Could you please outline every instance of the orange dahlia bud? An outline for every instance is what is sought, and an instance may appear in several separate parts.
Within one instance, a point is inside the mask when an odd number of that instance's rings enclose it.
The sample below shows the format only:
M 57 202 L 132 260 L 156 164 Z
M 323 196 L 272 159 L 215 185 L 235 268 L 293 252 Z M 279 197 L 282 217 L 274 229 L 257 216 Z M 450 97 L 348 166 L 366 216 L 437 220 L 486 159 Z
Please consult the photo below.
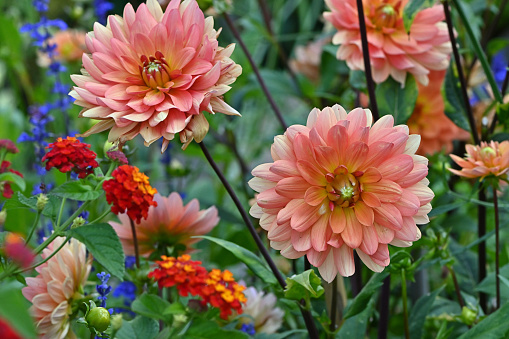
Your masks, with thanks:
M 226 320 L 231 313 L 232 315 L 232 310 L 236 310 L 237 314 L 242 314 L 242 303 L 245 303 L 247 300 L 243 292 L 247 287 L 238 284 L 233 277 L 233 274 L 227 270 L 223 271 L 223 272 L 217 269 L 213 269 L 208 275 L 206 282 L 206 286 L 203 287 L 201 294 L 204 303 L 208 303 L 212 306 L 220 309 L 220 317 Z
M 150 186 L 149 179 L 144 173 L 141 173 L 137 167 L 128 165 L 122 165 L 112 172 L 113 179 L 103 182 L 103 189 L 105 190 L 107 202 L 112 205 L 111 209 L 114 214 L 125 213 L 139 224 L 142 218 L 146 219 L 148 215 L 149 206 L 157 206 L 157 202 L 153 200 L 154 195 L 158 191 Z
M 52 168 L 57 168 L 60 172 L 65 173 L 72 171 L 78 174 L 78 178 L 83 178 L 93 173 L 93 169 L 99 166 L 99 165 L 95 159 L 97 154 L 90 149 L 90 144 L 83 143 L 74 137 L 67 137 L 66 139 L 58 138 L 56 142 L 52 143 L 48 146 L 46 148 L 51 150 L 42 158 L 42 162 L 46 162 L 46 170 L 50 170 Z
M 156 280 L 160 288 L 176 286 L 181 296 L 194 295 L 192 296 L 200 295 L 207 279 L 207 272 L 205 268 L 201 266 L 201 261 L 192 261 L 189 255 L 185 254 L 177 258 L 173 257 L 161 256 L 162 260 L 155 262 L 160 266 L 153 271 L 149 273 L 148 277 Z

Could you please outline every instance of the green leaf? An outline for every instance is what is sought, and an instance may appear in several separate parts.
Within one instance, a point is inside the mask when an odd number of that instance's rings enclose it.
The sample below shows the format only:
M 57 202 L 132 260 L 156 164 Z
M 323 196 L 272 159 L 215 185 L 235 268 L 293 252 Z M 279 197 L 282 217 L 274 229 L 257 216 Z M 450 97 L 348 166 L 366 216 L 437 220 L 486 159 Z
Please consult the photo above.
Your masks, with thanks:
M 159 324 L 157 320 L 141 316 L 139 316 L 131 321 L 124 321 L 121 328 L 116 334 L 115 338 L 120 339 L 151 339 L 155 338 L 158 334 L 159 330 Z
M 308 295 L 314 298 L 318 298 L 324 293 L 324 289 L 321 284 L 321 280 L 315 273 L 312 269 L 310 269 L 300 274 L 289 277 L 286 279 L 287 285 L 285 289 L 285 297 L 289 299 L 296 300 L 301 300 L 304 296 Z
M 343 324 L 340 329 L 336 335 L 336 338 L 340 339 L 343 338 L 364 338 L 366 333 L 367 326 L 369 319 L 371 316 L 374 308 L 375 300 L 371 299 L 368 304 L 363 307 L 362 311 L 351 317 L 345 320 Z
M 427 7 L 431 6 L 434 2 L 429 0 L 410 0 L 405 7 L 403 11 L 403 21 L 406 32 L 409 33 L 410 31 L 411 26 L 414 20 L 416 15 L 419 11 L 425 7 Z
M 7 181 L 17 186 L 21 191 L 25 191 L 26 185 L 24 179 L 20 176 L 14 173 L 10 172 L 8 172 L 0 174 L 0 182 Z
M 451 63 L 445 77 L 444 86 L 442 92 L 444 99 L 445 109 L 445 113 L 449 119 L 450 119 L 459 127 L 467 131 L 470 131 L 470 126 L 468 122 L 467 115 L 467 111 L 464 104 L 464 99 L 461 92 L 460 84 L 458 80 L 455 75 L 454 69 L 452 63 Z
M 412 114 L 414 109 L 418 94 L 418 88 L 415 79 L 411 76 L 407 76 L 404 89 L 402 88 L 400 83 L 391 78 L 378 85 L 375 91 L 375 93 L 378 104 L 379 111 L 381 116 L 388 115 L 393 115 L 396 125 L 401 124 L 405 124 Z
M 410 321 L 409 326 L 411 339 L 418 339 L 422 338 L 422 335 L 426 318 L 429 313 L 434 302 L 439 293 L 443 290 L 443 286 L 436 290 L 431 293 L 421 297 L 415 304 L 412 308 L 409 317 Z
M 26 298 L 22 295 L 21 291 L 22 285 L 14 280 L 9 282 L 3 282 L 0 286 L 0 317 L 6 320 L 23 338 L 30 339 L 38 338 L 31 315 L 28 310 L 30 304 Z
M 67 234 L 85 244 L 87 248 L 98 262 L 108 271 L 122 281 L 125 270 L 124 262 L 125 258 L 123 250 L 117 234 L 109 224 L 103 223 L 98 224 L 87 224 L 80 227 L 69 230 Z
M 246 249 L 234 243 L 224 240 L 208 236 L 201 236 L 195 238 L 202 238 L 213 242 L 221 246 L 232 253 L 233 255 L 249 267 L 253 272 L 257 276 L 267 283 L 276 285 L 278 283 L 276 279 L 273 274 L 261 260 L 258 256 Z
M 131 307 L 132 311 L 146 317 L 152 318 L 165 321 L 169 321 L 170 317 L 164 315 L 165 310 L 172 306 L 170 303 L 156 295 L 144 293 L 134 300 Z
M 102 195 L 102 191 L 95 191 L 93 187 L 89 185 L 82 183 L 78 181 L 70 181 L 72 182 L 67 182 L 60 186 L 59 186 L 52 190 L 52 194 L 56 195 L 63 198 L 80 201 L 95 200 Z
M 247 339 L 250 337 L 245 333 L 240 331 L 228 330 L 221 328 L 217 322 L 210 320 L 197 318 L 192 321 L 189 328 L 181 338 L 198 339 L 220 338 L 237 339 Z
M 7 200 L 4 206 L 5 209 L 28 208 L 35 210 L 37 210 L 36 203 L 37 205 L 37 195 L 29 198 L 25 197 L 21 192 L 17 192 L 14 196 Z M 49 199 L 45 207 L 42 212 L 43 215 L 55 220 L 60 206 L 60 199 L 55 196 L 50 194 L 48 197 Z
M 350 304 L 349 303 L 345 309 L 343 318 L 347 319 L 356 315 L 363 311 L 366 307 L 369 301 L 378 290 L 383 283 L 383 280 L 389 275 L 388 270 L 380 273 L 375 273 L 361 291 Z
M 446 213 L 462 206 L 465 205 L 464 202 L 456 202 L 454 203 L 443 205 L 436 207 L 433 208 L 429 214 L 428 212 L 428 217 L 432 217 Z
M 254 338 L 257 339 L 279 339 L 292 338 L 297 337 L 298 334 L 305 335 L 309 334 L 306 330 L 298 329 L 296 330 L 291 330 L 280 333 L 274 333 L 270 334 L 264 333 L 257 333 Z
M 186 308 L 183 304 L 176 302 L 174 302 L 164 310 L 163 314 L 165 315 L 176 314 L 185 314 L 186 312 Z
M 481 281 L 474 291 L 482 292 L 486 293 L 490 295 L 495 295 L 495 290 L 496 292 L 495 285 L 496 284 L 495 277 L 495 272 L 490 272 L 483 281 Z M 509 279 L 509 264 L 500 268 L 500 276 Z M 501 288 L 500 290 L 502 299 L 509 299 L 509 288 Z
M 509 303 L 507 303 L 499 309 L 485 318 L 475 326 L 471 329 L 459 337 L 458 339 L 472 339 L 476 338 L 491 339 L 507 338 L 509 331 L 509 321 L 506 320 L 509 318 Z

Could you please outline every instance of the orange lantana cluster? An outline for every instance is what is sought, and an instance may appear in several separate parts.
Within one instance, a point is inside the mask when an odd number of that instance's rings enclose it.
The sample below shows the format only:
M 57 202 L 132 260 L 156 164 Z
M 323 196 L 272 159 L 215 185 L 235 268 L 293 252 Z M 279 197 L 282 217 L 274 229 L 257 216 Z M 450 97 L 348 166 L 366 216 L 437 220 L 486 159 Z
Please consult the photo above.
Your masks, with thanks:
M 150 186 L 149 179 L 144 173 L 141 173 L 137 167 L 128 165 L 122 165 L 112 172 L 113 179 L 108 180 L 103 183 L 103 188 L 106 193 L 107 202 L 112 205 L 111 209 L 114 214 L 125 213 L 133 220 L 139 223 L 142 218 L 147 218 L 148 212 L 150 206 L 157 206 L 157 202 L 152 199 L 157 190 Z
M 155 262 L 160 266 L 153 271 L 149 273 L 148 277 L 153 278 L 157 281 L 160 288 L 176 286 L 180 295 L 185 296 L 191 295 L 201 297 L 203 306 L 208 303 L 212 306 L 220 309 L 220 314 L 221 318 L 226 319 L 232 314 L 232 310 L 236 310 L 237 314 L 242 314 L 242 306 L 247 300 L 243 292 L 245 287 L 237 283 L 233 277 L 233 274 L 229 270 L 222 271 L 218 269 L 214 269 L 209 272 L 202 266 L 200 261 L 192 261 L 190 256 L 186 254 L 177 258 L 173 257 L 162 256 L 162 261 Z
M 65 173 L 72 171 L 76 173 L 79 178 L 84 178 L 93 173 L 93 169 L 99 166 L 96 160 L 97 154 L 90 149 L 90 144 L 83 143 L 74 137 L 67 137 L 66 139 L 58 138 L 56 142 L 50 144 L 46 148 L 51 150 L 41 159 L 44 163 L 46 160 L 46 170 L 50 170 L 52 168 L 57 168 L 60 172 Z

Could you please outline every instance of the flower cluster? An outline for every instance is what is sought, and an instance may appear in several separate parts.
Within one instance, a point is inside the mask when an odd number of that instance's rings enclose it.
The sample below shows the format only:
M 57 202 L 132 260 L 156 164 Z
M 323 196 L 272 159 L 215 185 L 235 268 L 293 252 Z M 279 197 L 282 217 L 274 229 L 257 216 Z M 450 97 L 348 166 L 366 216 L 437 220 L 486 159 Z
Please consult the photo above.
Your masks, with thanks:
M 143 173 L 141 173 L 137 167 L 128 165 L 122 165 L 112 172 L 113 179 L 108 180 L 103 183 L 103 188 L 106 193 L 106 200 L 111 205 L 111 211 L 116 214 L 122 213 L 126 212 L 130 219 L 140 224 L 141 218 L 147 218 L 150 206 L 157 206 L 157 202 L 153 200 L 154 195 L 158 191 L 150 186 L 148 177 Z
M 8 233 L 5 238 L 5 241 L 3 247 L 3 251 L 6 257 L 11 259 L 15 264 L 24 269 L 28 268 L 34 262 L 35 256 L 31 250 L 27 247 L 24 240 L 18 235 L 14 233 Z
M 481 146 L 470 145 L 466 145 L 467 154 L 466 158 L 461 158 L 453 154 L 450 155 L 453 160 L 461 167 L 461 170 L 449 169 L 453 174 L 469 178 L 479 178 L 482 180 L 488 176 L 492 175 L 505 180 L 508 178 L 507 174 L 509 170 L 509 141 L 504 141 L 500 143 L 495 141 L 488 142 L 481 142 Z
M 96 275 L 99 280 L 100 280 L 101 284 L 96 285 L 96 289 L 99 294 L 98 300 L 100 300 L 100 307 L 106 308 L 106 303 L 107 297 L 110 292 L 112 288 L 112 287 L 108 285 L 108 281 L 110 277 L 110 274 L 106 274 L 105 272 L 101 272 Z
M 172 248 L 177 252 L 181 247 L 183 251 L 189 252 L 189 246 L 200 240 L 192 237 L 205 234 L 211 231 L 219 222 L 218 212 L 215 207 L 211 207 L 205 210 L 200 210 L 199 200 L 193 199 L 185 206 L 179 193 L 173 192 L 167 197 L 164 197 L 158 194 L 154 194 L 154 200 L 158 205 L 149 208 L 147 218 L 136 225 L 137 238 L 140 255 L 148 256 L 159 248 Z M 127 255 L 134 255 L 135 253 L 132 232 L 130 225 L 129 215 L 121 214 L 119 216 L 120 223 L 110 222 L 111 226 L 115 229 L 122 243 L 124 251 Z M 180 254 L 175 251 L 170 254 Z
M 19 152 L 19 150 L 15 144 L 11 140 L 7 139 L 0 139 L 0 152 L 4 149 L 6 153 L 10 153 L 15 154 Z
M 186 254 L 177 258 L 162 256 L 163 261 L 156 261 L 159 266 L 147 276 L 156 280 L 160 288 L 176 286 L 180 295 L 185 296 L 191 295 L 201 297 L 203 306 L 208 303 L 212 306 L 220 309 L 220 317 L 226 320 L 233 310 L 240 314 L 242 313 L 242 304 L 246 302 L 246 298 L 243 292 L 245 287 L 236 283 L 231 272 L 227 270 L 223 271 L 214 269 L 209 272 L 202 266 L 200 261 L 192 261 L 190 256 Z
M 407 74 L 412 73 L 417 81 L 424 85 L 428 85 L 428 74 L 430 70 L 445 70 L 449 64 L 449 56 L 452 51 L 446 24 L 441 21 L 445 18 L 442 6 L 436 6 L 418 11 L 407 34 L 403 21 L 403 10 L 408 0 L 364 0 L 363 3 L 373 78 L 375 82 L 380 83 L 386 80 L 389 75 L 404 86 Z M 325 0 L 331 11 L 324 13 L 325 19 L 333 24 L 338 31 L 333 38 L 333 43 L 341 45 L 337 52 L 337 59 L 345 60 L 349 68 L 353 70 L 364 70 L 363 58 L 357 7 L 355 0 Z
M 44 259 L 51 255 L 53 251 L 63 245 L 61 249 L 45 263 L 36 268 L 39 276 L 26 278 L 27 287 L 22 289 L 23 295 L 32 303 L 31 312 L 36 321 L 38 332 L 45 338 L 60 338 L 73 337 L 70 332 L 71 323 L 69 318 L 72 313 L 74 302 L 84 297 L 83 289 L 91 269 L 92 257 L 87 255 L 85 245 L 74 239 L 64 244 L 65 239 L 61 237 L 54 240 L 47 248 L 43 250 L 42 257 Z
M 0 181 L 0 192 L 4 198 L 11 198 L 14 192 L 13 192 L 10 181 L 6 180 L 7 181 Z M 23 178 L 23 174 L 15 170 L 10 168 L 11 163 L 8 161 L 4 160 L 0 165 L 0 174 L 10 172 Z
M 200 143 L 210 127 L 202 111 L 212 113 L 219 112 L 232 115 L 240 114 L 223 101 L 223 94 L 229 91 L 229 86 L 241 74 L 241 67 L 229 59 L 234 49 L 233 44 L 225 48 L 218 47 L 217 37 L 219 33 L 213 27 L 213 17 L 206 18 L 195 0 L 171 0 L 164 13 L 156 0 L 149 0 L 135 11 L 131 4 L 126 5 L 123 18 L 110 16 L 106 27 L 99 24 L 87 35 L 86 44 L 92 55 L 83 54 L 83 75 L 73 75 L 72 79 L 76 85 L 70 95 L 76 99 L 75 103 L 83 108 L 79 116 L 100 120 L 84 136 L 111 129 L 108 140 L 112 142 L 118 141 L 122 144 L 140 134 L 147 146 L 159 139 L 164 138 L 162 150 L 166 150 L 170 140 L 178 133 L 185 147 L 194 139 Z
M 435 194 L 427 187 L 428 159 L 415 154 L 421 138 L 417 135 L 409 135 L 408 127 L 403 125 L 395 126 L 393 117 L 389 115 L 384 116 L 372 125 L 371 111 L 358 108 L 348 113 L 339 105 L 321 110 L 315 109 L 309 115 L 306 126 L 298 125 L 290 126 L 283 136 L 277 136 L 271 150 L 273 162 L 260 165 L 251 172 L 255 177 L 249 183 L 252 188 L 260 193 L 256 198 L 257 202 L 251 209 L 251 215 L 260 219 L 260 226 L 267 231 L 271 246 L 280 251 L 283 256 L 293 259 L 306 255 L 311 264 L 317 267 L 325 280 L 331 282 L 339 272 L 342 276 L 351 276 L 355 270 L 353 249 L 372 271 L 381 272 L 390 262 L 388 244 L 405 248 L 420 238 L 420 229 L 415 225 L 429 222 L 427 215 L 431 208 L 430 202 Z
M 83 143 L 74 137 L 67 137 L 66 139 L 58 138 L 56 142 L 52 143 L 48 146 L 46 148 L 51 150 L 41 159 L 44 163 L 46 160 L 46 170 L 50 170 L 52 168 L 57 168 L 60 172 L 65 173 L 72 171 L 77 174 L 79 178 L 83 178 L 93 173 L 93 169 L 98 167 L 99 165 L 96 160 L 97 154 L 90 150 L 90 144 Z

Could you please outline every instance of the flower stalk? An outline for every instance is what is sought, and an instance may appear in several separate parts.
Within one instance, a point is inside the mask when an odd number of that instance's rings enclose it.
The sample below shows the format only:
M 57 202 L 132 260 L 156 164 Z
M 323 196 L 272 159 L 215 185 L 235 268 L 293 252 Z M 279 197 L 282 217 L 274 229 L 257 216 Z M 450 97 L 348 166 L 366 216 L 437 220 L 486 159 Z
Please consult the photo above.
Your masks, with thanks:
M 140 266 L 139 250 L 137 236 L 136 232 L 136 228 L 134 224 L 134 221 L 130 218 L 129 217 L 131 229 L 133 237 L 133 242 L 135 253 L 136 266 L 139 270 Z
M 499 309 L 501 304 L 500 285 L 500 276 L 499 278 L 500 270 L 500 241 L 499 218 L 499 211 L 498 204 L 497 189 L 496 185 L 493 185 L 493 198 L 495 218 L 495 233 L 496 239 L 495 260 L 495 264 L 496 298 L 496 303 L 495 310 Z
M 407 295 L 406 273 L 405 269 L 403 267 L 401 270 L 401 280 L 402 296 L 403 308 L 404 326 L 405 339 L 410 339 L 409 323 L 408 316 Z

